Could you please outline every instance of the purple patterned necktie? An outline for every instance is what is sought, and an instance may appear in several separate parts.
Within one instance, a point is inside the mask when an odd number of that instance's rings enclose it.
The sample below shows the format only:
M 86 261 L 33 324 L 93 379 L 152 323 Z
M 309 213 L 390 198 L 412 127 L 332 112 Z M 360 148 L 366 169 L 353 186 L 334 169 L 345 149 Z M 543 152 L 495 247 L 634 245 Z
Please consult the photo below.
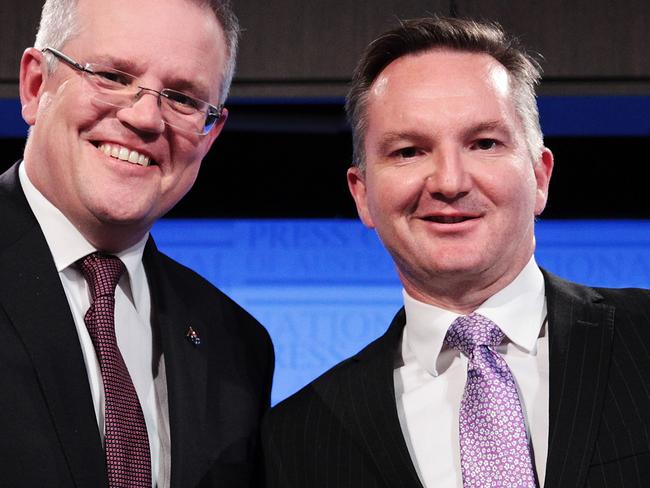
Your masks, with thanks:
M 504 338 L 503 332 L 489 319 L 479 314 L 473 313 L 466 316 L 460 316 L 451 325 L 445 338 L 446 345 L 460 351 L 469 358 L 467 380 L 460 408 L 460 436 L 461 466 L 464 488 L 532 488 L 537 487 L 522 410 L 514 378 L 504 359 L 494 349 Z
M 99 361 L 105 393 L 105 449 L 107 469 L 110 488 L 124 487 L 137 488 L 151 487 L 151 467 L 148 437 L 143 413 L 133 383 L 117 345 L 114 322 L 115 289 L 119 280 L 125 269 L 124 264 L 117 257 L 93 253 L 79 261 L 82 272 L 90 288 L 92 303 L 84 318 Z

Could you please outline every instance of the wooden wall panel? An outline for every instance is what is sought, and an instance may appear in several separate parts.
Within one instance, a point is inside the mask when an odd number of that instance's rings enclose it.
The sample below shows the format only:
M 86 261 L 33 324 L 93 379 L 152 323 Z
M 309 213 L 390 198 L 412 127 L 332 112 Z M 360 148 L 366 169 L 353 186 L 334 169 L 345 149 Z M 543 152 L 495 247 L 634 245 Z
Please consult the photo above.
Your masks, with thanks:
M 362 51 L 369 42 L 382 32 L 394 26 L 397 18 L 407 18 L 425 15 L 432 12 L 449 14 L 449 0 L 346 0 L 274 0 L 267 2 L 252 0 L 239 1 L 235 4 L 244 32 L 242 38 L 238 69 L 232 95 L 273 96 L 341 96 L 346 92 L 348 81 Z
M 461 15 L 496 20 L 521 37 L 525 45 L 544 55 L 545 81 L 541 93 L 650 94 L 650 0 L 544 0 L 268 0 L 233 0 L 244 31 L 242 39 L 239 64 L 232 95 L 247 97 L 323 97 L 344 95 L 352 71 L 363 48 L 380 33 L 395 25 L 397 18 L 417 17 L 433 13 L 449 14 L 452 10 Z M 17 97 L 18 61 L 23 50 L 33 42 L 43 0 L 0 0 L 0 97 Z
M 552 78 L 632 79 L 650 77 L 650 2 L 646 0 L 572 0 L 518 1 L 496 0 L 456 0 L 458 14 L 478 18 L 497 20 L 509 31 L 517 33 L 525 44 L 542 53 L 545 58 L 544 68 L 546 76 Z
M 2 24 L 0 28 L 0 97 L 10 97 L 17 96 L 17 83 L 20 57 L 25 48 L 33 44 L 40 15 L 40 10 L 43 4 L 42 0 L 0 0 L 0 20 Z
M 425 15 L 427 11 L 448 12 L 448 0 L 423 1 L 419 0 L 378 0 L 368 1 L 312 0 L 276 0 L 267 2 L 249 1 L 238 1 L 236 7 L 244 32 L 241 47 L 241 59 L 237 77 L 242 80 L 259 79 L 348 79 L 362 49 L 378 34 L 394 25 L 396 18 L 401 18 Z

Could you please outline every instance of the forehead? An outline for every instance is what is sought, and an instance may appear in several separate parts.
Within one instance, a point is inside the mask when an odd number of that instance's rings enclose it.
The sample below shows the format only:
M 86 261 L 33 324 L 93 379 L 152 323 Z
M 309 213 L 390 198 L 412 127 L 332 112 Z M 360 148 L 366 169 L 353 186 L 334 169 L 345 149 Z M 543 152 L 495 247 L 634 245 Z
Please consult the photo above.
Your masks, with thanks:
M 80 0 L 78 7 L 78 34 L 69 41 L 65 47 L 70 53 L 85 57 L 82 61 L 92 61 L 91 56 L 106 56 L 127 60 L 143 72 L 154 69 L 155 75 L 163 79 L 168 76 L 173 78 L 184 74 L 210 86 L 217 86 L 225 66 L 227 52 L 224 34 L 214 14 L 209 8 L 200 6 L 188 0 Z
M 406 114 L 432 116 L 431 111 L 440 111 L 440 115 L 479 116 L 482 112 L 491 111 L 496 113 L 511 112 L 513 108 L 510 76 L 504 66 L 487 54 L 445 50 L 433 50 L 427 52 L 404 56 L 393 61 L 380 73 L 371 86 L 368 95 L 368 111 L 371 119 L 373 113 L 383 115 L 387 110 L 393 113 L 393 121 L 397 121 Z

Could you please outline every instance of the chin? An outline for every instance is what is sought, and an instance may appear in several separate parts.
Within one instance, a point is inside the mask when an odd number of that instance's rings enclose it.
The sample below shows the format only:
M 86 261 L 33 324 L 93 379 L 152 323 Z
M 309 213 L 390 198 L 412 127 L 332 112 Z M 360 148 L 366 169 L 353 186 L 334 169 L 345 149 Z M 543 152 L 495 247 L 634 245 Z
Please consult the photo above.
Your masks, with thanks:
M 98 209 L 94 214 L 98 221 L 103 224 L 108 226 L 127 227 L 131 226 L 136 227 L 146 227 L 155 221 L 152 210 L 138 209 L 128 208 L 130 209 L 118 209 L 114 207 L 110 208 Z

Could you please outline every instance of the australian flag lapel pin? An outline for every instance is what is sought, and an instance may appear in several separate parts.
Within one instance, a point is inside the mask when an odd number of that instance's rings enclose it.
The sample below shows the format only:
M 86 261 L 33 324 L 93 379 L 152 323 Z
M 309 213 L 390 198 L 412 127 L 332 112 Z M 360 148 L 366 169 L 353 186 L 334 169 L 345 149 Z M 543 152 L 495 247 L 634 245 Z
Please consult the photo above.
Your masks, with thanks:
M 193 328 L 194 327 L 189 326 L 186 333 L 186 339 L 195 347 L 197 347 L 201 345 L 201 339 L 197 333 Z

